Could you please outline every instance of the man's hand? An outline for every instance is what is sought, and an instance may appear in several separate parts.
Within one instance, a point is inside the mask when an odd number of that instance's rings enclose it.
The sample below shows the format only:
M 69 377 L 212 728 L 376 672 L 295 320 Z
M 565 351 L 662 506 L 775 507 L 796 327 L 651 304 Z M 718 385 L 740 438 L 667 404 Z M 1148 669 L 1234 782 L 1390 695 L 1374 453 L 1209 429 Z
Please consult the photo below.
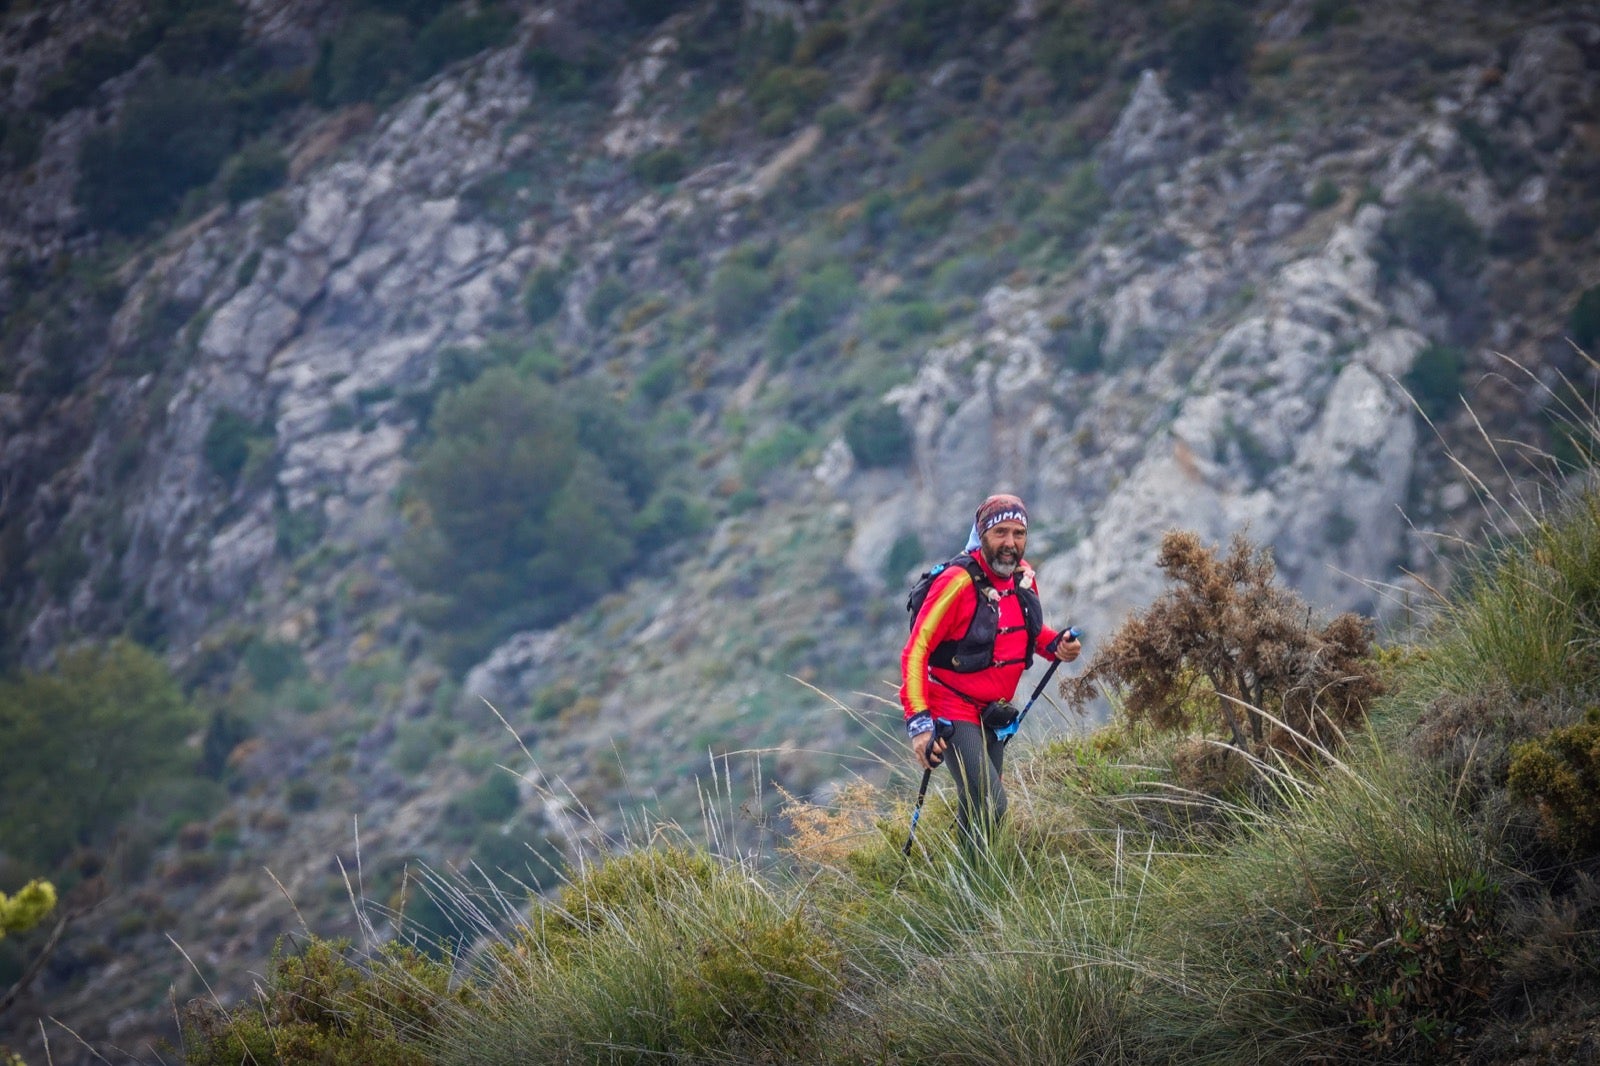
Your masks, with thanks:
M 926 732 L 912 738 L 911 742 L 916 762 L 923 770 L 931 770 L 941 765 L 949 741 L 933 732 Z
M 1082 649 L 1078 632 L 1075 628 L 1069 628 L 1058 635 L 1046 649 L 1056 659 L 1061 662 L 1068 663 L 1075 661 L 1081 653 Z
M 906 724 L 916 762 L 923 770 L 931 770 L 942 763 L 949 737 L 953 734 L 953 725 L 944 718 L 935 719 L 928 711 L 921 711 L 907 719 Z

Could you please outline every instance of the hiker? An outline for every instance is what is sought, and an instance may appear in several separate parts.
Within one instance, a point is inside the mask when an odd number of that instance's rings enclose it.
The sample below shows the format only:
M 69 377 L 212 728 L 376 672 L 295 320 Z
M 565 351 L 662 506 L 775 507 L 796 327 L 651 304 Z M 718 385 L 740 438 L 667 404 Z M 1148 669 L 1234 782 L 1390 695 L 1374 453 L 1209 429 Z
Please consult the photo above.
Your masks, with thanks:
M 1028 519 L 1024 503 L 1015 495 L 1001 494 L 988 497 L 977 510 L 965 554 L 938 572 L 918 609 L 901 656 L 901 700 L 915 761 L 924 771 L 938 766 L 950 748 L 950 767 L 958 787 L 958 830 L 968 852 L 981 848 L 1006 811 L 1007 801 L 1001 778 L 1004 749 L 1018 712 L 1011 702 L 1021 678 L 1037 653 L 1053 661 L 1072 662 L 1082 650 L 1074 631 L 1061 632 L 1045 627 L 1032 569 L 1024 559 Z M 954 726 L 949 741 L 935 735 L 935 719 L 946 719 Z

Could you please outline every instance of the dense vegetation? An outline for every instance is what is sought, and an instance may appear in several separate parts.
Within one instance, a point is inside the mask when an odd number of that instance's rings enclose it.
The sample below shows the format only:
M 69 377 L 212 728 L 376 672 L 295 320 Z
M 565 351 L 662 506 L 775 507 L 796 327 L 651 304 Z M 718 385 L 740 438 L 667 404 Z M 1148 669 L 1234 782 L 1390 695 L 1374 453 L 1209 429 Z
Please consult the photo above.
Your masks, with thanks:
M 418 605 L 416 614 L 440 634 L 442 658 L 459 669 L 470 665 L 511 632 L 552 624 L 618 586 L 636 554 L 661 547 L 703 525 L 703 510 L 678 493 L 659 491 L 659 456 L 668 453 L 626 425 L 624 412 L 604 396 L 573 386 L 560 392 L 526 370 L 500 365 L 443 396 L 431 416 L 430 433 L 408 482 L 412 505 L 411 535 L 398 560 L 403 572 L 429 596 Z
M 127 69 L 147 53 L 156 60 L 156 71 L 139 82 L 113 125 L 87 139 L 81 151 L 78 199 L 95 228 L 133 235 L 171 214 L 189 194 L 221 175 L 221 192 L 233 204 L 272 191 L 286 176 L 285 160 L 270 134 L 290 110 L 307 105 L 329 108 L 365 102 L 390 103 L 407 87 L 434 74 L 452 62 L 504 41 L 516 21 L 511 11 L 490 3 L 471 10 L 446 0 L 359 3 L 335 33 L 323 39 L 315 65 L 293 65 L 259 48 L 243 47 L 243 13 L 233 0 L 165 0 L 152 6 L 123 39 L 100 35 L 78 50 L 47 85 L 40 110 L 52 115 L 89 102 L 107 77 Z
M 1573 1004 L 1595 998 L 1599 783 L 1594 746 L 1593 591 L 1600 586 L 1600 499 L 1590 491 L 1481 559 L 1474 580 L 1417 641 L 1371 654 L 1353 644 L 1332 679 L 1278 669 L 1328 641 L 1272 583 L 1263 557 L 1241 542 L 1224 558 L 1181 535 L 1165 546 L 1172 592 L 1107 642 L 1108 657 L 1087 672 L 1122 696 L 1112 725 L 1030 751 L 1013 771 L 1012 823 L 991 855 L 972 865 L 950 839 L 950 810 L 937 800 L 911 860 L 900 860 L 906 801 L 861 783 L 825 807 L 792 801 L 786 862 L 766 866 L 669 836 L 570 874 L 559 896 L 525 906 L 449 879 L 436 887 L 475 938 L 433 958 L 396 945 L 365 953 L 313 937 L 280 956 L 263 1003 L 226 1012 L 196 1004 L 188 1018 L 189 1062 L 294 1062 L 279 1047 L 317 1047 L 328 1061 L 444 1063 L 722 1061 L 1394 1063 L 1559 1060 L 1598 1019 Z M 1260 702 L 1246 709 L 1296 740 L 1254 755 L 1229 741 L 1225 720 L 1244 705 L 1227 698 L 1239 678 Z M 1214 648 L 1190 640 L 1188 610 L 1210 610 L 1224 632 Z M 1173 652 L 1137 678 L 1126 673 L 1129 648 L 1163 645 Z M 1352 689 L 1328 705 L 1301 686 L 1331 683 Z M 1229 633 L 1260 643 L 1226 649 Z
M 163 787 L 183 774 L 193 760 L 182 744 L 197 725 L 197 716 L 158 657 L 125 641 L 102 648 L 88 648 L 67 654 L 54 672 L 30 673 L 0 684 L 0 749 L 28 756 L 8 760 L 5 777 L 5 804 L 0 826 L 6 857 L 28 872 L 50 871 L 78 846 L 104 845 L 132 813 L 160 808 Z
M 1157 190 L 1102 175 L 1096 155 L 1140 69 L 1155 68 L 1197 116 L 1336 139 L 1310 117 L 1395 54 L 1359 46 L 1360 5 L 1318 0 L 1300 40 L 1264 42 L 1237 3 L 1038 3 L 1028 33 L 1000 56 L 1011 1 L 810 4 L 805 26 L 742 19 L 739 0 L 615 0 L 586 18 L 540 23 L 518 52 L 537 89 L 523 123 L 538 148 L 460 194 L 462 210 L 506 227 L 556 219 L 590 196 L 663 196 L 711 163 L 768 156 L 813 123 L 825 147 L 721 231 L 706 211 L 667 216 L 646 241 L 533 266 L 480 349 L 440 351 L 437 377 L 409 392 L 355 393 L 329 426 L 402 425 L 414 466 L 396 495 L 407 533 L 393 558 L 355 560 L 277 492 L 273 412 L 216 410 L 199 445 L 217 529 L 266 496 L 284 585 L 303 590 L 307 628 L 268 632 L 245 608 L 184 649 L 120 565 L 132 538 L 113 490 L 87 508 L 27 510 L 29 484 L 9 485 L 0 518 L 0 664 L 8 667 L 40 606 L 76 604 L 112 645 L 0 684 L 0 751 L 38 753 L 0 783 L 0 893 L 47 874 L 67 893 L 112 855 L 132 882 L 158 855 L 161 882 L 105 922 L 100 943 L 55 960 L 63 986 L 121 954 L 150 956 L 168 899 L 258 870 L 266 841 L 333 811 L 345 787 L 410 789 L 467 779 L 419 833 L 427 860 L 478 862 L 495 884 L 418 894 L 413 853 L 368 859 L 374 921 L 405 911 L 398 946 L 344 955 L 327 941 L 285 942 L 264 1014 L 194 1013 L 194 1057 L 476 1061 L 525 1041 L 558 1057 L 862 1059 L 866 1057 L 1014 1059 L 1021 1053 L 1141 1061 L 1201 1052 L 1425 1058 L 1521 1020 L 1507 1003 L 1519 980 L 1539 999 L 1593 963 L 1594 724 L 1586 707 L 1588 586 L 1556 587 L 1540 555 L 1581 554 L 1582 520 L 1501 558 L 1433 643 L 1385 651 L 1382 678 L 1363 671 L 1371 635 L 1358 623 L 1326 626 L 1286 658 L 1271 627 L 1291 616 L 1261 559 L 1240 558 L 1232 596 L 1269 609 L 1162 644 L 1107 641 L 1093 677 L 1127 690 L 1117 727 L 1021 763 L 1017 825 L 992 870 L 967 871 L 942 847 L 937 803 L 924 855 L 892 892 L 905 813 L 890 795 L 861 795 L 825 810 L 796 805 L 793 867 L 769 869 L 689 844 L 572 872 L 565 896 L 530 912 L 509 874 L 545 890 L 560 882 L 565 855 L 459 708 L 455 678 L 509 632 L 556 623 L 635 577 L 664 574 L 714 521 L 748 564 L 699 596 L 737 601 L 837 579 L 796 565 L 797 548 L 755 553 L 738 518 L 786 495 L 837 435 L 860 467 L 897 470 L 912 456 L 911 428 L 882 398 L 935 343 L 980 332 L 979 296 L 1003 278 L 1052 285 L 1077 273 L 1096 234 L 1137 255 L 1181 255 L 1182 240 L 1150 223 Z M 326 117 L 370 117 L 455 60 L 512 40 L 513 4 L 410 0 L 336 2 L 310 55 L 253 49 L 232 0 L 165 0 L 72 51 L 32 113 L 0 115 L 0 166 L 27 168 L 47 122 L 89 105 L 106 125 L 83 143 L 76 200 L 92 233 L 49 262 L 10 262 L 0 326 L 0 384 L 42 424 L 78 428 L 41 456 L 40 485 L 82 458 L 109 381 L 151 378 L 149 409 L 101 463 L 108 484 L 131 484 L 211 312 L 177 291 L 124 307 L 125 286 L 164 231 L 216 208 L 245 252 L 222 272 L 244 284 L 297 225 L 284 186 L 297 144 Z M 1473 385 L 1490 300 L 1530 321 L 1560 318 L 1580 346 L 1600 340 L 1600 285 L 1576 294 L 1562 258 L 1594 237 L 1593 150 L 1576 144 L 1549 178 L 1548 219 L 1479 230 L 1456 193 L 1415 189 L 1388 213 L 1379 242 L 1386 285 L 1432 287 L 1447 316 L 1403 380 L 1425 417 L 1443 423 Z M 683 709 L 690 727 L 605 757 L 571 750 L 613 680 L 588 659 L 541 690 L 513 723 L 518 742 L 556 746 L 597 808 L 671 780 L 675 816 L 701 800 L 682 766 L 773 737 L 788 713 L 766 683 L 789 674 L 854 681 L 861 624 L 884 604 L 832 603 L 818 633 L 678 637 L 713 692 L 756 693 Z M 623 162 L 582 154 L 656 22 L 677 14 L 683 53 L 682 138 Z M 1049 357 L 1086 383 L 1153 357 L 1148 337 L 1110 343 L 1103 308 L 1050 324 Z M 1422 97 L 1461 70 L 1451 45 L 1413 42 L 1398 94 Z M 1492 129 L 1444 118 L 1509 190 L 1531 173 Z M 1344 220 L 1376 194 L 1334 173 L 1303 196 L 1314 221 Z M 942 961 L 959 946 L 1010 1000 L 970 1005 Z M 1514 589 L 1573 610 L 1569 628 L 1543 632 L 1494 596 Z M 313 928 L 346 907 L 347 884 L 332 873 L 297 897 Z M 316 754 L 272 770 L 280 795 L 248 791 L 240 765 L 299 745 Z M 709 408 L 731 379 L 766 382 L 749 411 Z M 906 536 L 882 571 L 891 588 L 930 553 Z M 43 938 L 0 943 L 0 991 Z M 833 768 L 810 753 L 788 755 L 790 780 L 820 782 Z M 1537 250 L 1550 259 L 1496 289 L 1482 277 Z M 596 609 L 587 644 L 606 648 L 626 617 Z M 491 928 L 501 944 L 481 956 L 455 942 Z M 528 926 L 478 920 L 474 907 L 506 907 Z M 1594 451 L 1591 434 L 1570 433 L 1563 453 Z M 163 650 L 186 660 L 176 679 L 157 664 Z M 1187 546 L 1200 571 L 1232 566 Z M 1294 1050 L 1320 1024 L 1328 1047 Z M 1308 698 L 1350 684 L 1338 706 Z

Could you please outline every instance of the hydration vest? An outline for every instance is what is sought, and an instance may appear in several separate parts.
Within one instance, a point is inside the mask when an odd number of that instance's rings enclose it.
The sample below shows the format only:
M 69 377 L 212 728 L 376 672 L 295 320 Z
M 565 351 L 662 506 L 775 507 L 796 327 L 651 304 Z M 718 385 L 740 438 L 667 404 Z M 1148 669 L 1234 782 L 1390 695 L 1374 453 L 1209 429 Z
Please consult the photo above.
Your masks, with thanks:
M 977 601 L 969 629 L 960 639 L 943 641 L 931 651 L 928 664 L 960 673 L 971 673 L 1020 661 L 1031 667 L 1034 655 L 1034 646 L 1043 627 L 1041 602 L 1034 587 L 1032 570 L 1021 568 L 1011 590 L 1003 592 L 994 587 L 982 565 L 971 554 L 963 554 L 921 574 L 906 602 L 912 628 L 935 579 L 950 566 L 961 566 L 969 576 Z M 999 624 L 999 605 L 1002 598 L 1015 594 L 1023 610 L 1024 624 L 1028 636 L 1026 657 L 1021 660 L 998 661 L 994 658 L 996 641 L 1002 630 Z M 1002 632 L 1013 632 L 1017 627 L 1009 627 Z

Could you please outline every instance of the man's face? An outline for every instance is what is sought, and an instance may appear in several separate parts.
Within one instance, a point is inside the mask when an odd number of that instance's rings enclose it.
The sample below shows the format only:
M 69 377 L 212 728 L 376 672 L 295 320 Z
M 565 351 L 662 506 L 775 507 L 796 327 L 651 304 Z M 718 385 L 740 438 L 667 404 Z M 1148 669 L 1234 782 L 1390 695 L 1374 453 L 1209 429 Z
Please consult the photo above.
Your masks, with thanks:
M 983 533 L 980 538 L 980 548 L 985 561 L 996 574 L 1002 577 L 1010 576 L 1016 569 L 1023 556 L 1027 537 L 1026 528 L 1022 523 L 1008 520 L 998 523 Z

